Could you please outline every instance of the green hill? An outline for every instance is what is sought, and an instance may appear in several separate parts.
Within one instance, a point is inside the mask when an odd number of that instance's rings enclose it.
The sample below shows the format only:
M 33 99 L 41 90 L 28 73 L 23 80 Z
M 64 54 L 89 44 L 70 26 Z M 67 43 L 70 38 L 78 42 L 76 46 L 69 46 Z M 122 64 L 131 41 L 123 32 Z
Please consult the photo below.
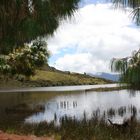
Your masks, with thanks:
M 36 71 L 36 75 L 31 78 L 30 82 L 34 84 L 32 85 L 41 86 L 56 86 L 73 85 L 86 85 L 101 84 L 112 83 L 111 81 L 100 78 L 91 77 L 91 76 L 84 74 L 74 73 L 67 71 L 62 71 L 58 70 L 53 67 L 52 67 L 45 65 L 44 67 Z
M 5 81 L 6 80 L 0 80 L 0 88 L 5 88 L 10 87 L 8 88 L 25 87 L 39 87 L 52 86 L 56 86 L 73 85 L 86 85 L 103 84 L 112 83 L 112 81 L 106 80 L 105 79 L 92 77 L 88 75 L 84 74 L 74 73 L 66 71 L 62 71 L 58 70 L 53 67 L 47 66 L 48 65 L 44 66 L 44 67 L 37 70 L 36 69 L 36 74 L 29 79 L 31 80 L 23 80 L 22 78 L 14 79 L 9 79 Z

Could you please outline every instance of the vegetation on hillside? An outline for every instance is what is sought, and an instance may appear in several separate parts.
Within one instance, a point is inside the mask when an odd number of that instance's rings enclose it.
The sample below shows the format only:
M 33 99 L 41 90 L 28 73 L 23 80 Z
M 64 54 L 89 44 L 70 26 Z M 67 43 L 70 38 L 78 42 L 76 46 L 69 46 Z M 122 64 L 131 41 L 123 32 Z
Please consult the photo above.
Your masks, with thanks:
M 36 84 L 38 83 L 39 85 L 46 86 L 50 86 L 48 85 L 54 86 L 71 85 L 89 85 L 100 84 L 104 84 L 111 83 L 111 81 L 99 78 L 91 77 L 87 75 L 75 73 L 70 73 L 53 71 L 49 71 L 37 70 L 35 75 L 31 78 L 31 82 L 35 82 Z
M 41 41 L 35 41 L 37 42 L 32 42 L 34 43 L 30 46 L 26 45 L 22 48 L 17 49 L 13 51 L 14 52 L 9 54 L 9 55 L 2 56 L 0 59 L 0 74 L 5 75 L 7 75 L 11 77 L 17 75 L 22 75 L 29 78 L 30 76 L 35 74 L 35 69 L 42 66 L 46 63 L 47 63 L 47 58 L 49 57 L 49 53 L 46 47 L 46 43 Z
M 5 81 L 4 79 L 2 80 L 0 80 L 0 88 L 9 88 L 26 87 L 37 87 L 54 86 L 58 86 L 75 85 L 88 85 L 101 84 L 105 84 L 112 83 L 112 81 L 106 80 L 101 78 L 97 78 L 93 77 L 83 74 L 76 73 L 66 72 L 61 71 L 47 65 L 42 68 L 35 71 L 35 75 L 31 76 L 30 79 L 25 79 L 21 76 L 10 78 L 8 76 L 8 80 Z
M 85 74 L 72 73 L 67 71 L 65 72 L 56 69 L 52 67 L 48 66 L 47 61 L 50 54 L 46 46 L 48 45 L 44 42 L 39 40 L 38 41 L 34 41 L 31 46 L 27 45 L 21 48 L 15 49 L 13 52 L 8 55 L 1 55 L 0 60 L 0 79 L 1 77 L 0 86 L 2 88 L 6 88 L 27 87 L 38 87 L 43 86 L 41 87 L 48 86 L 54 86 L 73 85 L 85 85 L 102 84 L 111 83 L 111 81 L 99 78 L 97 78 L 91 77 Z

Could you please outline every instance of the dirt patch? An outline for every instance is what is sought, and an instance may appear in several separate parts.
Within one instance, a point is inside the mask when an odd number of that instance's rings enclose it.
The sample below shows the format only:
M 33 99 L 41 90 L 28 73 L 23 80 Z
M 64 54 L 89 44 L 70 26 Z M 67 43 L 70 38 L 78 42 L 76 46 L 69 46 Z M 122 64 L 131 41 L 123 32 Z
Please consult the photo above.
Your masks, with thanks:
M 22 135 L 10 134 L 5 133 L 1 131 L 0 132 L 0 140 L 54 140 L 54 138 L 42 137 L 37 137 L 33 135 L 27 136 Z

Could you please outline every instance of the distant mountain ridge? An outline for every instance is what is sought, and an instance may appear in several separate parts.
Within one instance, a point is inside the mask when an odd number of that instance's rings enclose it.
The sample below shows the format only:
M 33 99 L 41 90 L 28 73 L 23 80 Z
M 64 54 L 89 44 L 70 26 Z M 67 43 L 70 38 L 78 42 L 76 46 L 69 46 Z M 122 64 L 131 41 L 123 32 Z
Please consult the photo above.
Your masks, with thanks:
M 113 81 L 118 82 L 120 78 L 120 74 L 114 74 L 102 72 L 98 72 L 100 73 L 93 74 L 89 73 L 88 75 L 95 77 L 101 78 Z

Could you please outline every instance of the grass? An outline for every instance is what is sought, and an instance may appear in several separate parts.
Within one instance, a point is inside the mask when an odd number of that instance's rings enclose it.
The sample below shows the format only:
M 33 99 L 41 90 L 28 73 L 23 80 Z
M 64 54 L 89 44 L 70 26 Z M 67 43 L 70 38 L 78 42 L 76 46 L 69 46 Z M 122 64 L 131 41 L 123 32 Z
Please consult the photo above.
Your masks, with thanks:
M 20 87 L 25 87 L 26 85 L 24 83 L 12 78 L 9 78 L 9 77 L 6 79 L 2 77 L 0 77 L 0 89 L 6 89 L 10 88 L 8 89 Z
M 0 88 L 9 88 L 26 87 L 37 87 L 54 86 L 58 86 L 75 85 L 88 85 L 103 84 L 112 83 L 111 81 L 100 78 L 97 78 L 89 76 L 85 74 L 81 74 L 68 72 L 64 72 L 56 69 L 52 67 L 46 66 L 47 67 L 43 68 L 36 70 L 36 71 L 35 75 L 30 78 L 30 80 L 25 80 L 24 81 L 23 76 L 17 76 L 13 78 L 11 78 L 7 76 L 0 76 Z
M 101 84 L 112 83 L 108 80 L 107 80 L 99 78 L 91 77 L 87 75 L 74 73 L 71 74 L 57 71 L 49 71 L 41 70 L 37 70 L 36 73 L 36 75 L 31 78 L 31 82 L 35 82 L 43 86 L 55 86 L 72 85 L 86 85 L 97 84 Z
M 39 124 L 25 124 L 20 126 L 8 127 L 4 129 L 6 132 L 11 133 L 24 134 L 28 135 L 29 134 L 33 134 L 39 136 L 54 136 L 55 138 L 55 140 L 139 140 L 140 138 L 140 123 L 136 121 L 132 122 L 134 123 L 129 126 L 130 127 L 118 129 L 113 127 L 107 123 L 105 119 L 103 118 L 99 120 L 97 116 L 93 115 L 93 117 L 89 120 L 86 119 L 86 115 L 82 120 L 79 120 L 79 121 L 74 118 L 66 117 L 66 116 L 60 119 L 61 125 L 59 126 L 55 126 L 55 121 L 49 124 L 47 122 L 43 122 Z

